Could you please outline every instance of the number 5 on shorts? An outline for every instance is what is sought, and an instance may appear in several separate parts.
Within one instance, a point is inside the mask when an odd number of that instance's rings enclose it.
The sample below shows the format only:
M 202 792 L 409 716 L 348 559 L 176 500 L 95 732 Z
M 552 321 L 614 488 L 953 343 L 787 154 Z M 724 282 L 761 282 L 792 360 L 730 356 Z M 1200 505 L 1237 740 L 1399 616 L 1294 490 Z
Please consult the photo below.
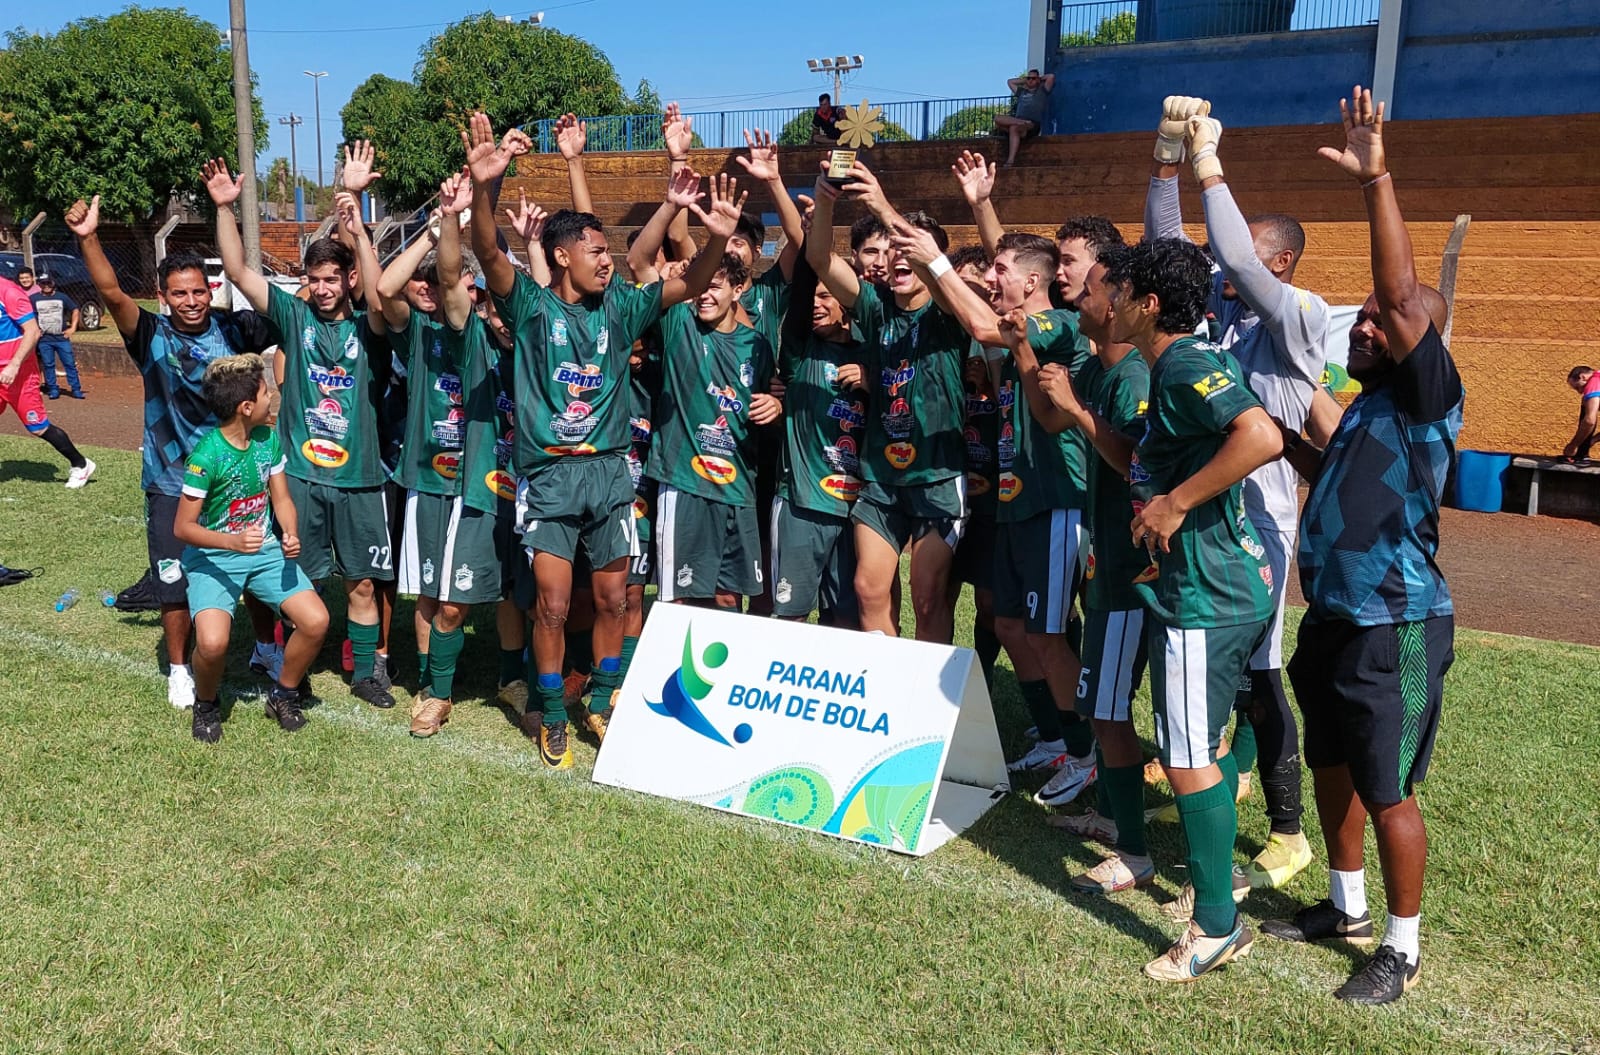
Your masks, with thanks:
M 392 570 L 391 546 L 373 546 L 368 547 L 371 558 L 370 566 L 375 570 L 387 571 Z
M 1080 678 L 1078 683 L 1076 695 L 1078 699 L 1087 699 L 1089 692 L 1089 680 L 1091 672 L 1089 668 L 1085 666 L 1080 668 Z

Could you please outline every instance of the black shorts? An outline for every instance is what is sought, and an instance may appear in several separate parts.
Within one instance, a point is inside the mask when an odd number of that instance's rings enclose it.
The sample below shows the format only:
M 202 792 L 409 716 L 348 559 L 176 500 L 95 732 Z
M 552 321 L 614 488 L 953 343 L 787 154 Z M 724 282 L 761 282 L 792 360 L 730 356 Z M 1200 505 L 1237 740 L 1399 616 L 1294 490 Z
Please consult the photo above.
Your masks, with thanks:
M 976 589 L 992 590 L 995 579 L 994 563 L 997 540 L 997 523 L 993 513 L 982 514 L 974 513 L 968 517 L 965 529 L 956 550 L 950 576 L 955 581 L 971 585 Z
M 1287 669 L 1303 716 L 1305 763 L 1314 769 L 1348 765 L 1354 787 L 1364 802 L 1387 806 L 1405 800 L 1426 775 L 1440 716 L 1445 675 L 1453 662 L 1453 616 L 1440 616 L 1417 622 L 1366 627 L 1340 620 L 1305 619 L 1300 626 L 1297 647 Z
M 163 606 L 181 606 L 188 609 L 187 584 L 181 560 L 185 544 L 177 540 L 173 533 L 179 497 L 152 492 L 146 492 L 147 552 L 157 600 Z

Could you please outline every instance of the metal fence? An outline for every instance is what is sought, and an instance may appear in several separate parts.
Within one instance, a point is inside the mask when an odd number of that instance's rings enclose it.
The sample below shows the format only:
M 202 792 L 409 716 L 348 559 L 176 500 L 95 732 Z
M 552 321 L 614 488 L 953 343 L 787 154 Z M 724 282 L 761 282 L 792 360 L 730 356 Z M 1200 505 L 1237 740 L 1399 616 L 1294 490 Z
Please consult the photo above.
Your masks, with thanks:
M 1058 26 L 1060 48 L 1103 46 L 1140 42 L 1210 38 L 1277 32 L 1339 28 L 1377 24 L 1381 0 L 1105 0 L 1089 3 L 1070 3 L 1057 1 L 1052 12 Z
M 976 138 L 991 131 L 993 115 L 1009 111 L 1011 96 L 963 98 L 880 103 L 885 130 L 879 137 L 882 141 L 901 141 Z M 689 113 L 698 146 L 709 148 L 735 148 L 744 146 L 743 130 L 763 129 L 774 134 L 783 145 L 803 145 L 811 139 L 811 106 Z M 594 151 L 661 150 L 660 114 L 587 117 L 587 150 Z M 555 120 L 542 120 L 524 126 L 540 152 L 555 153 Z M 846 98 L 840 103 L 852 105 L 860 101 Z

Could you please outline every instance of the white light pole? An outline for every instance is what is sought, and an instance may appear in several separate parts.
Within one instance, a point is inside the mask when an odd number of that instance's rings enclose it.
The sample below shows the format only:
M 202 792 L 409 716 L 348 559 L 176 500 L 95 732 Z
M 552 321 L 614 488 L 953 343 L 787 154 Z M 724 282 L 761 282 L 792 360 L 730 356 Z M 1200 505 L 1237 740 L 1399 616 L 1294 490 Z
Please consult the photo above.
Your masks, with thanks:
M 842 84 L 843 74 L 860 70 L 864 65 L 864 56 L 857 54 L 853 56 L 840 55 L 832 58 L 821 58 L 807 59 L 807 67 L 810 72 L 832 77 L 833 83 L 832 101 L 837 105 L 841 103 Z
M 314 116 L 318 165 L 318 189 L 323 187 L 323 155 L 321 139 L 320 116 L 320 79 L 328 75 L 327 71 L 316 72 L 305 69 L 304 74 L 313 79 L 314 87 Z

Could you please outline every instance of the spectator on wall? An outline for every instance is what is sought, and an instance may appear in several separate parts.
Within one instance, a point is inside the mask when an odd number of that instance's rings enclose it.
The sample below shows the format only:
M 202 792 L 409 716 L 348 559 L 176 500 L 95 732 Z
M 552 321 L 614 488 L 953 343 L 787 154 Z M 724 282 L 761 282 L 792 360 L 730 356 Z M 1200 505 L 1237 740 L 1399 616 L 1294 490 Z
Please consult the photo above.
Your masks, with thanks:
M 1007 83 L 1013 97 L 1010 113 L 994 117 L 997 133 L 1007 136 L 1009 140 L 1009 153 L 1004 165 L 1009 168 L 1014 165 L 1020 145 L 1024 140 L 1040 133 L 1047 117 L 1049 102 L 1048 97 L 1054 86 L 1054 74 L 1041 75 L 1037 69 L 1030 69 L 1024 76 L 1011 78 Z
M 830 94 L 824 93 L 819 96 L 818 105 L 812 116 L 812 134 L 811 143 L 819 145 L 833 145 L 839 138 L 838 120 L 842 112 L 833 106 Z
M 37 349 L 42 370 L 41 385 L 48 399 L 57 399 L 60 395 L 57 371 L 57 359 L 65 369 L 71 397 L 77 399 L 85 399 L 70 339 L 77 331 L 80 319 L 79 306 L 68 294 L 57 290 L 53 277 L 48 272 L 37 275 L 36 288 L 29 293 L 41 331 Z
M 1589 463 L 1591 447 L 1600 436 L 1600 372 L 1586 364 L 1572 367 L 1567 378 L 1567 384 L 1580 394 L 1579 419 L 1572 438 L 1563 451 L 1564 459 L 1583 465 Z

